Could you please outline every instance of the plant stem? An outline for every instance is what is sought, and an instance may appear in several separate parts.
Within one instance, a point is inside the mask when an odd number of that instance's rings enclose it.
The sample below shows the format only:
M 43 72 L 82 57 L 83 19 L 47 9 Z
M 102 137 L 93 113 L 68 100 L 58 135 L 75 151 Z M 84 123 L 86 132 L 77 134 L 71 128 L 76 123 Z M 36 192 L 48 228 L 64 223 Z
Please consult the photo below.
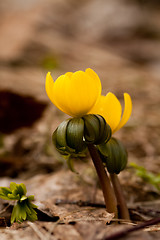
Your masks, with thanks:
M 117 199 L 119 214 L 119 218 L 123 219 L 130 220 L 129 212 L 127 207 L 125 199 L 123 193 L 119 180 L 117 174 L 113 173 L 115 174 L 110 174 L 111 179 L 112 183 L 115 193 Z
M 115 217 L 117 217 L 117 204 L 116 199 L 113 188 L 112 187 L 108 176 L 106 172 L 101 159 L 100 158 L 97 150 L 93 144 L 88 144 L 88 148 L 93 162 L 97 172 L 102 189 L 105 202 L 106 206 L 106 210 L 110 213 L 115 213 Z

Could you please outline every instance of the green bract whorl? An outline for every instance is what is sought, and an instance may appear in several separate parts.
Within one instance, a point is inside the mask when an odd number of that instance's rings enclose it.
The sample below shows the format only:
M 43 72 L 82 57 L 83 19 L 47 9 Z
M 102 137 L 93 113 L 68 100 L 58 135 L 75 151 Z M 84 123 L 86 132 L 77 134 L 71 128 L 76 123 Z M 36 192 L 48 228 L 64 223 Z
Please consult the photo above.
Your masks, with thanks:
M 119 174 L 126 166 L 128 157 L 127 152 L 125 148 L 122 143 L 118 140 L 114 138 L 111 138 L 108 142 L 97 146 L 101 156 L 101 158 L 107 168 L 108 172 L 112 174 L 113 173 Z
M 73 153 L 77 154 L 84 151 L 86 148 L 88 143 L 89 144 L 93 144 L 97 145 L 108 141 L 111 137 L 111 129 L 109 125 L 108 125 L 103 117 L 99 115 L 90 114 L 84 116 L 80 118 L 71 118 L 64 121 L 60 124 L 53 134 L 52 139 L 54 144 L 59 152 L 64 155 L 67 155 L 67 153 Z

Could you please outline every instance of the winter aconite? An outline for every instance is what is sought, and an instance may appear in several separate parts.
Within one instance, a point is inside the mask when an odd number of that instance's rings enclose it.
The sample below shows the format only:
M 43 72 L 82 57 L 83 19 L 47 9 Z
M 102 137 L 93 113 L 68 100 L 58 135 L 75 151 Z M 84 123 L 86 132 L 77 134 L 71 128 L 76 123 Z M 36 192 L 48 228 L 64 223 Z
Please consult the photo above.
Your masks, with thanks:
M 54 105 L 63 112 L 72 117 L 66 120 L 65 120 L 57 127 L 52 136 L 53 143 L 58 151 L 66 158 L 68 163 L 71 163 L 70 159 L 80 156 L 88 149 L 99 178 L 102 189 L 107 211 L 114 214 L 118 218 L 118 207 L 119 209 L 119 217 L 126 219 L 129 219 L 129 214 L 121 189 L 117 174 L 124 169 L 127 163 L 127 154 L 121 142 L 112 138 L 112 134 L 124 126 L 130 117 L 132 110 L 132 103 L 130 95 L 128 93 L 124 93 L 124 109 L 122 115 L 122 107 L 120 102 L 114 94 L 110 92 L 104 97 L 101 93 L 102 87 L 101 82 L 97 74 L 91 69 L 89 68 L 84 71 L 69 72 L 57 78 L 54 82 L 49 71 L 47 75 L 46 80 L 46 91 L 49 98 Z M 111 177 L 112 185 L 105 169 L 106 167 Z M 73 171 L 73 166 L 69 168 Z
M 125 107 L 122 116 L 122 108 L 120 102 L 114 94 L 110 92 L 105 96 L 101 95 L 101 82 L 98 76 L 92 69 L 89 68 L 84 71 L 69 72 L 57 78 L 54 82 L 51 76 L 50 71 L 47 75 L 46 80 L 46 91 L 49 98 L 55 106 L 65 113 L 73 117 L 81 117 L 87 114 L 98 114 L 104 117 L 106 121 L 111 128 L 112 129 L 112 133 L 118 130 L 125 125 L 129 118 L 131 114 L 132 108 L 132 102 L 130 97 L 128 93 L 124 93 L 124 97 Z
M 10 184 L 10 188 L 6 187 L 0 187 L 0 198 L 4 199 L 5 200 L 9 200 L 16 201 L 16 203 L 14 205 L 13 210 L 11 216 L 11 224 L 15 222 L 21 223 L 26 220 L 33 221 L 39 220 L 38 219 L 36 209 L 38 207 L 31 202 L 34 200 L 34 196 L 32 195 L 31 195 L 27 197 L 26 194 L 27 192 L 26 187 L 23 183 L 19 184 L 14 183 L 16 182 L 11 182 Z
M 94 71 L 90 69 L 86 69 L 86 71 L 85 72 L 81 71 L 73 72 L 75 73 L 69 72 L 65 73 L 67 74 L 62 75 L 56 79 L 57 80 L 54 82 L 49 72 L 47 75 L 46 80 L 46 91 L 52 103 L 62 111 L 67 114 L 73 117 L 80 117 L 88 113 L 92 108 L 101 94 L 101 82 L 98 76 Z

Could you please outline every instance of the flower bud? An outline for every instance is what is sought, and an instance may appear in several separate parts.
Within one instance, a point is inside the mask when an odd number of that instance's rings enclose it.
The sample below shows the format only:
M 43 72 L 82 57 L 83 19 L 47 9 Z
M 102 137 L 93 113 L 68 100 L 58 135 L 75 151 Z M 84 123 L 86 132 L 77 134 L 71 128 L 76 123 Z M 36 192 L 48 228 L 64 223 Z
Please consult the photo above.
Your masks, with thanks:
M 108 125 L 103 117 L 99 115 L 89 114 L 90 115 L 86 115 L 83 117 L 84 121 L 84 136 L 86 143 L 95 144 L 95 145 L 103 143 L 108 141 L 111 137 L 111 129 L 109 125 Z
M 113 173 L 119 174 L 126 166 L 127 162 L 127 157 L 128 159 L 127 153 L 122 143 L 118 140 L 114 138 L 111 138 L 107 143 L 99 145 L 98 147 L 101 157 L 102 160 L 107 168 L 108 172 L 112 174 Z
M 52 137 L 53 144 L 54 144 L 56 148 L 61 154 L 66 155 L 70 154 L 75 155 L 84 151 L 86 147 L 85 143 L 83 140 L 84 127 L 84 123 L 83 119 L 79 118 L 72 118 L 64 121 L 60 124 L 53 134 Z
M 64 121 L 60 124 L 53 134 L 52 138 L 53 142 L 57 149 L 61 154 L 66 155 L 70 154 L 75 155 L 82 152 L 86 149 L 88 143 L 89 144 L 96 144 L 94 145 L 100 144 L 106 142 L 110 139 L 111 135 L 111 129 L 110 127 L 102 116 L 98 115 L 88 114 L 90 115 L 85 115 L 84 117 L 78 118 L 71 118 Z

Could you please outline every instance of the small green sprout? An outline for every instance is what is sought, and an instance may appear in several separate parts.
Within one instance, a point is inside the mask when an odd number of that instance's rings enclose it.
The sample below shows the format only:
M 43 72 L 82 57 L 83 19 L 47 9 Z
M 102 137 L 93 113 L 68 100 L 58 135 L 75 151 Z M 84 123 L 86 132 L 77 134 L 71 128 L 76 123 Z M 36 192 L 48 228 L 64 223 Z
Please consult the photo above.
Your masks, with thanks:
M 10 188 L 6 187 L 0 187 L 0 198 L 4 199 L 5 200 L 17 200 L 16 204 L 14 205 L 13 210 L 11 216 L 11 224 L 13 224 L 15 222 L 22 223 L 24 220 L 35 221 L 39 218 L 37 218 L 37 213 L 34 209 L 38 207 L 32 203 L 30 202 L 35 199 L 34 198 L 33 194 L 28 197 L 26 195 L 27 192 L 26 187 L 23 183 L 19 184 L 17 184 L 13 182 L 10 183 Z
M 157 174 L 157 175 L 150 172 L 145 169 L 145 168 L 134 163 L 130 163 L 130 166 L 134 168 L 135 170 L 136 168 L 136 175 L 140 177 L 146 182 L 152 184 L 159 192 L 160 190 L 160 174 Z

